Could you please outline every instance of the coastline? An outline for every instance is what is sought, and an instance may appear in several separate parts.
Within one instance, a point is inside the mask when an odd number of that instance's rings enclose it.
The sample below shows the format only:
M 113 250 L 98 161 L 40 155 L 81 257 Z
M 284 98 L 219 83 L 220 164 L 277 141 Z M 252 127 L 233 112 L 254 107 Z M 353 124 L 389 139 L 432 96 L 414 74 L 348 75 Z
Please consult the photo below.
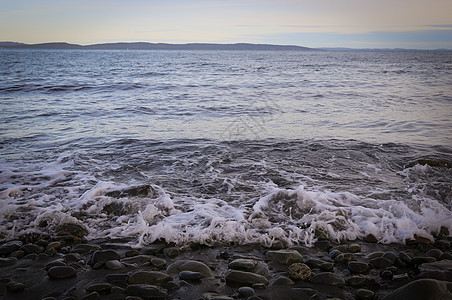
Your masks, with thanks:
M 69 231 L 59 233 L 53 237 L 38 235 L 23 236 L 20 240 L 4 242 L 0 244 L 0 298 L 5 299 L 194 299 L 382 299 L 388 300 L 401 299 L 401 293 L 407 297 L 429 293 L 429 299 L 452 299 L 452 264 L 451 237 L 444 235 L 437 237 L 434 243 L 420 238 L 405 245 L 397 244 L 379 244 L 372 241 L 350 241 L 340 244 L 320 239 L 311 249 L 303 246 L 265 248 L 259 245 L 225 245 L 210 247 L 194 244 L 181 247 L 158 242 L 143 248 L 134 249 L 125 245 L 128 240 L 100 240 L 86 241 L 82 235 Z M 290 274 L 289 269 L 293 263 L 303 263 L 310 268 L 311 275 L 304 279 L 297 279 L 295 273 Z

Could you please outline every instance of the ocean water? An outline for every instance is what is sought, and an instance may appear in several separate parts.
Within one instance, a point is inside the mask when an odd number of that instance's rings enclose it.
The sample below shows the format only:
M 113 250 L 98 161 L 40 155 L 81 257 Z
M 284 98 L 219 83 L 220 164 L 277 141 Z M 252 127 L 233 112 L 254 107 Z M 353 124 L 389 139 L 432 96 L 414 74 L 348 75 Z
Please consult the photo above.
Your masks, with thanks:
M 190 241 L 210 245 L 259 243 L 268 247 L 274 243 L 311 245 L 318 239 L 351 240 L 372 234 L 382 243 L 403 243 L 417 235 L 431 239 L 438 234 L 452 231 L 452 52 L 348 52 L 160 51 L 10 50 L 2 49 L 0 57 L 0 239 L 12 239 L 31 232 L 50 233 L 63 223 L 74 223 L 87 227 L 89 238 L 126 238 L 133 245 L 145 245 L 160 239 L 182 245 Z

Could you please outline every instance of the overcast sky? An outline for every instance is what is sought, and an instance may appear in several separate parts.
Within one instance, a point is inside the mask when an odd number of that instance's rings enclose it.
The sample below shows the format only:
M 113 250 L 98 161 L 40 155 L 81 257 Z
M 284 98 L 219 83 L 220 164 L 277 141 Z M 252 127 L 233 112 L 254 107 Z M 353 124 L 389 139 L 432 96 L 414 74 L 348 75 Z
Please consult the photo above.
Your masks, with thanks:
M 0 41 L 10 41 L 33 43 L 63 41 L 72 43 L 85 44 L 124 41 L 129 42 L 138 41 L 174 43 L 207 42 L 218 43 L 235 43 L 239 42 L 285 44 L 313 47 L 392 48 L 398 47 L 407 48 L 430 49 L 443 48 L 452 49 L 452 0 L 258 0 L 231 0 L 225 1 L 209 0 L 168 0 L 162 1 L 140 0 L 0 0 Z

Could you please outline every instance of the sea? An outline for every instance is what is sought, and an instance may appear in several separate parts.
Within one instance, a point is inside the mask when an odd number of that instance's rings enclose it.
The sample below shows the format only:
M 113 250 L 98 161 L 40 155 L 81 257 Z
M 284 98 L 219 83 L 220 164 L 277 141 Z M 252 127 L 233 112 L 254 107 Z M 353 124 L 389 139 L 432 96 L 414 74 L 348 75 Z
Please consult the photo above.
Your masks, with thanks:
M 130 245 L 140 247 L 158 241 L 181 245 L 196 243 L 212 246 L 258 244 L 268 247 L 278 244 L 312 246 L 320 238 L 340 242 L 373 236 L 381 243 L 404 243 L 418 236 L 432 240 L 439 235 L 451 235 L 452 229 L 452 51 L 280 51 L 60 50 L 0 49 L 0 240 L 11 240 L 27 234 L 51 234 L 66 224 L 74 224 L 87 230 L 87 239 L 125 240 Z

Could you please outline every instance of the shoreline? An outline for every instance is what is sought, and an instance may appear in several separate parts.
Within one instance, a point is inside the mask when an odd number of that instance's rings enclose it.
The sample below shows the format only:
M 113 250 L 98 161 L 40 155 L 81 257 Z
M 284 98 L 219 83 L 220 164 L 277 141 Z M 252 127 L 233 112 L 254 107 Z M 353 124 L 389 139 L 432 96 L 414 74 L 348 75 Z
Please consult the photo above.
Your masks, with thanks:
M 421 239 L 402 244 L 381 244 L 359 240 L 340 244 L 321 239 L 311 248 L 303 246 L 265 248 L 259 245 L 226 245 L 209 247 L 192 243 L 181 247 L 158 242 L 138 250 L 125 245 L 127 240 L 100 240 L 86 241 L 83 237 L 68 233 L 54 237 L 33 235 L 0 244 L 0 298 L 5 299 L 214 299 L 345 299 L 402 299 L 400 293 L 417 297 L 428 293 L 430 299 L 452 299 L 452 238 L 447 236 L 438 237 L 434 243 Z M 298 278 L 292 264 L 302 264 L 309 267 L 310 276 L 303 279 Z

